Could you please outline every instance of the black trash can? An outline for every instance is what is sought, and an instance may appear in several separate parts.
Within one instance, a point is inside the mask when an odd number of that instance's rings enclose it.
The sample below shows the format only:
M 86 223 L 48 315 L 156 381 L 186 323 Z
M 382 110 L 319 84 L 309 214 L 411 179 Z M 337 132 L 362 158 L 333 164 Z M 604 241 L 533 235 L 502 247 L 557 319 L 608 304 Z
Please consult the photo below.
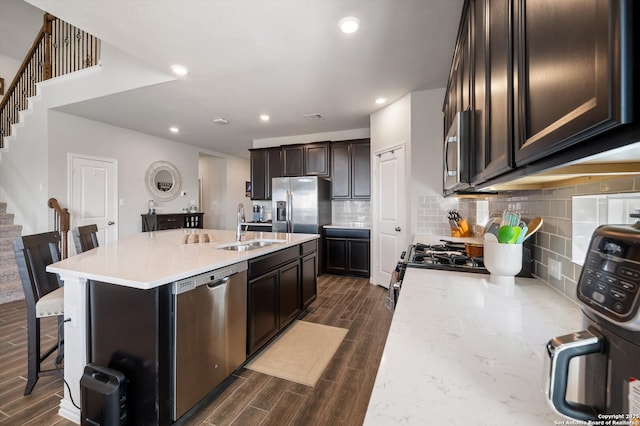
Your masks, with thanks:
M 127 380 L 124 374 L 115 370 L 90 363 L 86 365 L 80 382 L 81 394 L 81 425 L 119 426 L 127 424 Z

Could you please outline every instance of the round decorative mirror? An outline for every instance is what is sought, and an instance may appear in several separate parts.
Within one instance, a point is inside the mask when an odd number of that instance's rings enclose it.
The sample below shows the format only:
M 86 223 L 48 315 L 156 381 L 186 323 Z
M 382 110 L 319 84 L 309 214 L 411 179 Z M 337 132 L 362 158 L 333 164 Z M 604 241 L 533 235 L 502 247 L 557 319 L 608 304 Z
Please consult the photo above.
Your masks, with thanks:
M 158 161 L 151 164 L 147 170 L 145 179 L 147 188 L 154 198 L 159 201 L 170 201 L 176 198 L 180 192 L 182 187 L 181 177 L 179 172 L 175 166 L 171 163 L 166 161 Z

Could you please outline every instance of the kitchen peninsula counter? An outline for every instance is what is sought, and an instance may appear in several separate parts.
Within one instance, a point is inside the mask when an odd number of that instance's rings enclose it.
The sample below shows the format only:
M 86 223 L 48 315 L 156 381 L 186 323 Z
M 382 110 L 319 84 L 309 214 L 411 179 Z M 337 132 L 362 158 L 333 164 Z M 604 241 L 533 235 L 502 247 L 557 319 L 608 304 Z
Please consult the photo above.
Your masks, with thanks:
M 581 330 L 579 307 L 538 279 L 516 278 L 516 286 L 504 287 L 490 283 L 487 275 L 408 268 L 406 272 L 365 419 L 365 425 L 418 425 L 437 424 L 460 425 L 552 425 L 563 418 L 553 412 L 546 403 L 543 388 L 545 346 L 550 338 Z
M 241 251 L 218 249 L 217 246 L 235 242 L 236 231 L 201 229 L 176 229 L 141 233 L 126 237 L 48 266 L 46 270 L 58 274 L 64 283 L 64 316 L 71 321 L 65 324 L 65 357 L 64 376 L 70 388 L 65 387 L 59 410 L 61 416 L 80 425 L 80 410 L 73 405 L 71 394 L 76 404 L 80 404 L 80 383 L 85 366 L 89 361 L 91 342 L 88 329 L 95 326 L 90 323 L 90 302 L 89 281 L 123 290 L 126 297 L 102 302 L 122 306 L 131 306 L 137 312 L 136 300 L 145 300 L 140 313 L 167 306 L 167 288 L 170 283 L 292 247 L 317 239 L 319 234 L 294 234 L 263 232 L 244 232 L 242 241 L 257 239 L 278 240 L 278 243 L 250 250 Z M 158 330 L 167 335 L 166 324 L 160 323 L 159 328 L 153 326 L 155 320 L 150 316 L 143 319 Z M 204 239 L 204 233 L 212 243 L 184 243 L 185 238 L 189 241 Z M 159 341 L 154 344 L 163 354 L 169 351 Z M 110 318 L 101 316 L 100 320 L 103 327 L 109 325 Z M 170 314 L 161 313 L 163 318 Z

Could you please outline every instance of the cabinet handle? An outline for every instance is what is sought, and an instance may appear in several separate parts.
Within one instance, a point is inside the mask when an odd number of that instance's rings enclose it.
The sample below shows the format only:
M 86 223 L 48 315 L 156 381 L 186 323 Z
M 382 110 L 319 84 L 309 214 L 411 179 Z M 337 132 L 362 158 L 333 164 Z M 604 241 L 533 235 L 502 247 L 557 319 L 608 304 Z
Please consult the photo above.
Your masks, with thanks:
M 114 225 L 116 223 L 114 221 L 110 221 L 106 224 L 110 225 Z
M 401 227 L 397 226 L 395 229 L 395 231 L 400 232 L 401 231 Z

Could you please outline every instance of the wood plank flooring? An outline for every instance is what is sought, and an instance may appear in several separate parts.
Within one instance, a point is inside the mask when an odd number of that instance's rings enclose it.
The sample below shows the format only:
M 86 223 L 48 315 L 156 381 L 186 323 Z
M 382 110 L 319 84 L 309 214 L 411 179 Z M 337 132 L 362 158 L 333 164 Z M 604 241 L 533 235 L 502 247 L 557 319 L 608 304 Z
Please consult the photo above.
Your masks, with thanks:
M 224 425 L 346 425 L 362 425 L 391 320 L 391 313 L 384 307 L 385 289 L 372 285 L 365 279 L 327 275 L 318 278 L 318 299 L 300 316 L 302 320 L 350 329 L 346 337 L 316 386 L 310 387 L 269 376 L 243 368 L 225 382 L 218 391 L 179 421 L 181 425 L 219 426 Z M 63 384 L 59 378 L 52 376 L 41 378 L 30 396 L 22 396 L 26 380 L 26 310 L 23 300 L 0 305 L 0 425 L 54 425 L 65 426 L 74 424 L 56 415 L 63 392 Z M 55 319 L 43 324 L 43 345 L 55 340 Z

